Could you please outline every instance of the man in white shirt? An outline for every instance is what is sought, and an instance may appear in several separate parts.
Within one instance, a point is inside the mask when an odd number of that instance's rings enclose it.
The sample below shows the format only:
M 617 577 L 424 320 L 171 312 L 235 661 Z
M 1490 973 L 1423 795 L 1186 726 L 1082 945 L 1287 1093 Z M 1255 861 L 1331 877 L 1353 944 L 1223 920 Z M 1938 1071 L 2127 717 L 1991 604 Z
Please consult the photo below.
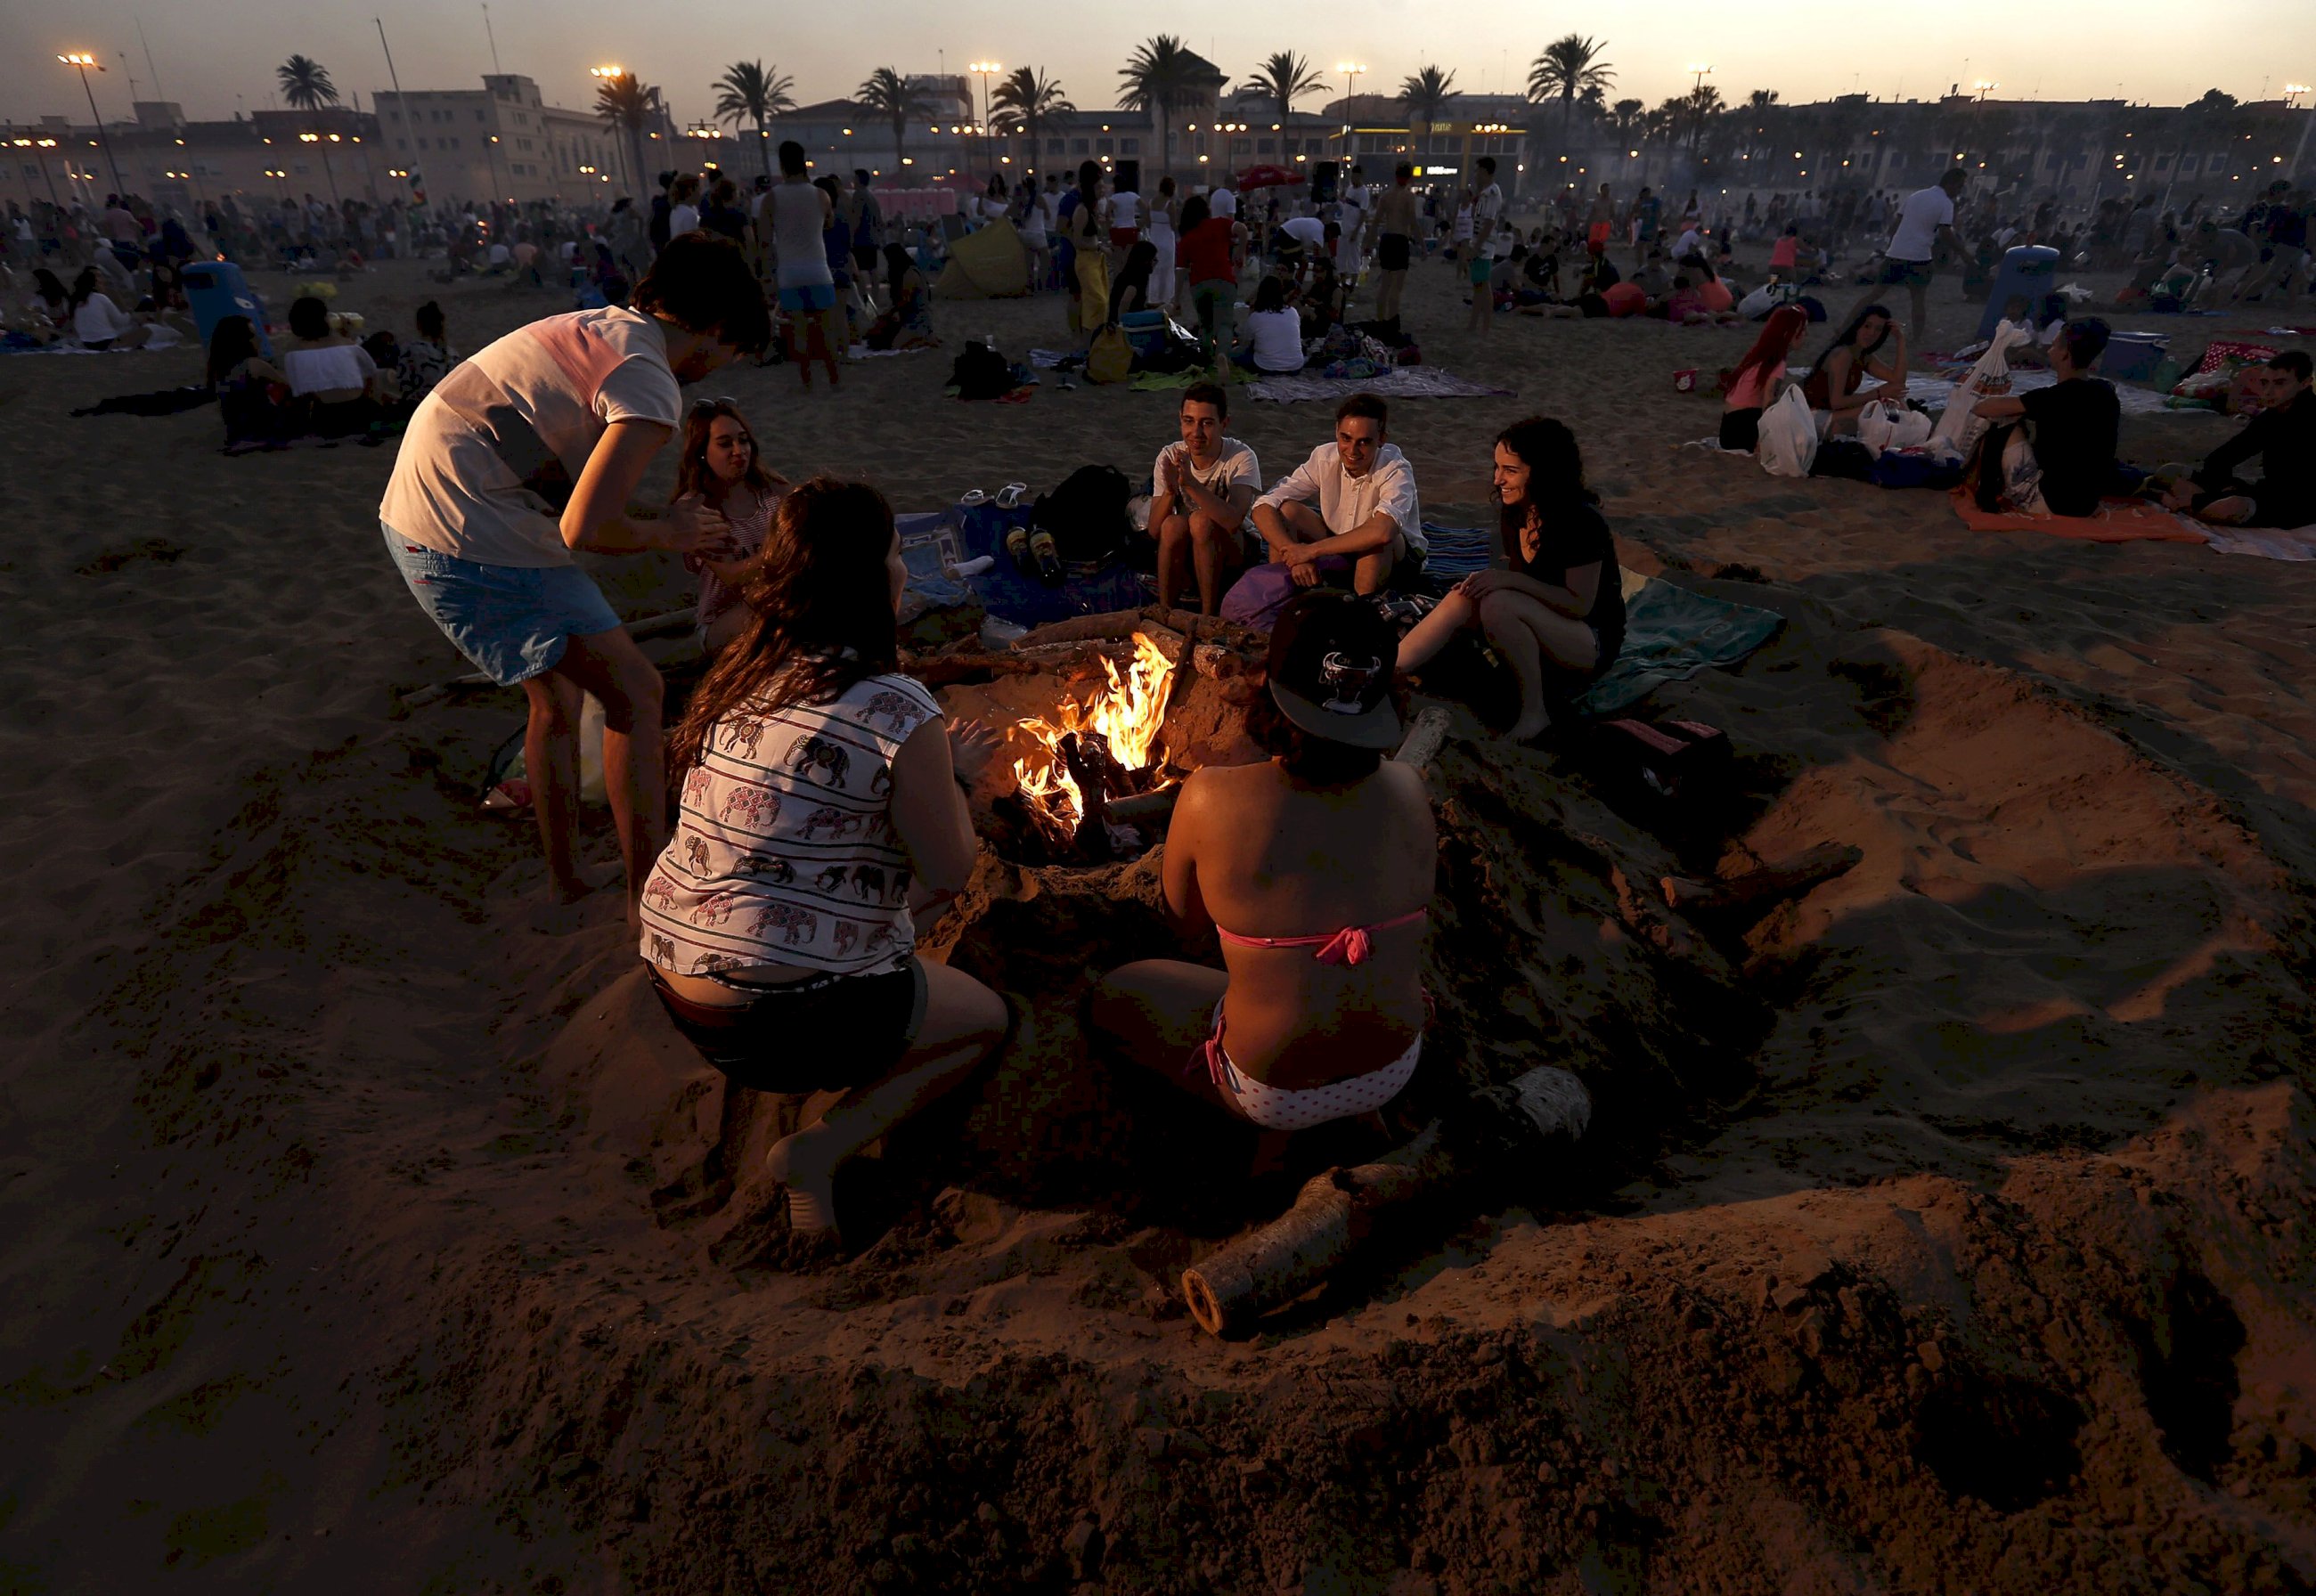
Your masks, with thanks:
M 1467 330 L 1484 333 L 1492 326 L 1494 304 L 1492 285 L 1495 238 L 1501 226 L 1505 198 L 1495 176 L 1497 165 L 1493 156 L 1482 156 L 1476 165 L 1483 184 L 1473 203 L 1471 256 L 1466 263 L 1472 310 L 1467 320 Z
M 1237 201 L 1235 194 L 1225 186 L 1217 186 L 1209 196 L 1210 215 L 1226 218 L 1235 218 L 1237 211 Z
M 1302 586 L 1319 586 L 1326 576 L 1319 562 L 1335 557 L 1350 562 L 1354 590 L 1364 594 L 1382 591 L 1401 559 L 1421 559 L 1426 548 L 1412 467 L 1399 450 L 1386 441 L 1387 406 L 1381 397 L 1363 391 L 1346 397 L 1336 413 L 1334 441 L 1315 450 L 1309 459 L 1255 502 L 1252 519 L 1274 561 L 1292 566 L 1294 582 Z
M 1261 485 L 1260 464 L 1252 449 L 1223 432 L 1227 413 L 1227 390 L 1220 385 L 1203 381 L 1184 390 L 1179 409 L 1180 438 L 1159 451 L 1153 471 L 1154 490 L 1148 523 L 1158 546 L 1158 600 L 1162 607 L 1173 608 L 1186 573 L 1195 575 L 1202 614 L 1215 615 L 1231 574 L 1245 560 L 1243 528 Z
M 1315 215 L 1288 217 L 1278 228 L 1275 255 L 1283 275 L 1290 269 L 1294 281 L 1300 286 L 1311 263 L 1319 259 L 1325 249 L 1325 224 Z
M 1877 287 L 1905 285 L 1911 301 L 1911 338 L 1918 343 L 1924 337 L 1927 323 L 1927 290 L 1932 280 L 1934 263 L 1942 243 L 1951 238 L 1955 219 L 1955 204 L 1965 187 L 1966 174 L 1959 167 L 1946 173 L 1936 186 L 1915 191 L 1900 206 L 1895 230 L 1884 252 L 1885 263 Z

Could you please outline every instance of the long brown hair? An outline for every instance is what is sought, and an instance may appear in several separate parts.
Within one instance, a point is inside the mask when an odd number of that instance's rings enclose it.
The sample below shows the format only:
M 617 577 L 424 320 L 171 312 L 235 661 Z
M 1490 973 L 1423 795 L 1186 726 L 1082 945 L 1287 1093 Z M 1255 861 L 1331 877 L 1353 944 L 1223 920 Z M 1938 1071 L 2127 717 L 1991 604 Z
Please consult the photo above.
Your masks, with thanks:
M 886 561 L 895 534 L 894 512 L 881 493 L 866 484 L 817 476 L 791 489 L 774 512 L 764 548 L 741 585 L 741 596 L 750 613 L 746 627 L 717 655 L 669 739 L 667 767 L 672 784 L 701 761 L 717 721 L 744 709 L 764 714 L 795 704 L 827 701 L 869 676 L 891 671 L 898 665 L 897 630 Z
M 687 414 L 673 496 L 678 499 L 695 493 L 706 494 L 714 473 L 707 466 L 706 457 L 715 420 L 726 417 L 737 423 L 752 445 L 750 468 L 741 480 L 762 498 L 768 497 L 775 487 L 787 486 L 787 478 L 766 468 L 752 426 L 730 398 L 695 401 Z

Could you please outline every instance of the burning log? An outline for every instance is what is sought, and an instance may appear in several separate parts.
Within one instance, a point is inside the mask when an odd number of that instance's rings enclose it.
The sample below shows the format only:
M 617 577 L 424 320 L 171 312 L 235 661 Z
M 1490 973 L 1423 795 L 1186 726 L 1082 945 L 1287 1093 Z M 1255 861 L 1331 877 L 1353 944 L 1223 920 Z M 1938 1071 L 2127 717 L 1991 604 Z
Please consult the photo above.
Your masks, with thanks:
M 1109 860 L 1114 854 L 1109 831 L 1108 796 L 1115 763 L 1099 733 L 1064 735 L 1056 748 L 1077 787 L 1080 816 L 1073 843 L 1081 853 L 1095 860 Z
M 1485 1165 L 1528 1166 L 1539 1158 L 1563 1156 L 1589 1127 L 1591 1100 L 1572 1073 L 1545 1065 L 1472 1099 L 1470 1124 L 1450 1128 L 1436 1119 L 1413 1139 L 1370 1164 L 1330 1169 L 1306 1181 L 1294 1205 L 1278 1218 L 1234 1239 L 1183 1273 L 1180 1288 L 1193 1317 L 1202 1328 L 1217 1336 L 1242 1332 L 1262 1315 L 1332 1280 L 1381 1226 L 1479 1173 Z

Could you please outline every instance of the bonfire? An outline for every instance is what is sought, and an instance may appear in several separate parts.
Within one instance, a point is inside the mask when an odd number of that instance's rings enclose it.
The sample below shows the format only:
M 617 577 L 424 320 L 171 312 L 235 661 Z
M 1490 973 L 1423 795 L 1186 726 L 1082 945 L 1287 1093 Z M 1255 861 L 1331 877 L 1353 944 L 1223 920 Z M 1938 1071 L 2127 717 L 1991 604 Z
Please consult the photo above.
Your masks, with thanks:
M 1175 781 L 1165 767 L 1161 736 L 1176 665 L 1150 637 L 1137 630 L 1133 638 L 1134 655 L 1124 670 L 1107 656 L 1100 661 L 1106 682 L 1085 701 L 1065 697 L 1049 718 L 1024 718 L 1009 728 L 1009 740 L 1019 752 L 1012 766 L 1019 794 L 1042 829 L 1058 841 L 1103 857 L 1118 851 L 1127 840 L 1109 835 L 1111 801 L 1162 790 Z

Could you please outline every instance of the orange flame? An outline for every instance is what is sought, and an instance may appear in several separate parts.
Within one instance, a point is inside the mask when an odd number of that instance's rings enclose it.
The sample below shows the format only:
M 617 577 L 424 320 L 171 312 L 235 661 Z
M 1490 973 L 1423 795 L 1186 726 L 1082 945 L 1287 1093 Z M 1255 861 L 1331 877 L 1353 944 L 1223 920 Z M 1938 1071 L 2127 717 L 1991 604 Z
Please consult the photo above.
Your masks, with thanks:
M 1159 742 L 1175 666 L 1145 633 L 1134 636 L 1135 655 L 1122 674 L 1114 660 L 1101 660 L 1109 685 L 1087 703 L 1064 699 L 1053 719 L 1025 718 L 1015 723 L 1010 734 L 1030 744 L 1029 753 L 1012 765 L 1020 793 L 1042 820 L 1064 834 L 1073 834 L 1083 813 L 1082 794 L 1057 748 L 1064 736 L 1093 732 L 1100 734 L 1119 766 L 1133 771 L 1147 771 L 1162 762 L 1164 753 Z

